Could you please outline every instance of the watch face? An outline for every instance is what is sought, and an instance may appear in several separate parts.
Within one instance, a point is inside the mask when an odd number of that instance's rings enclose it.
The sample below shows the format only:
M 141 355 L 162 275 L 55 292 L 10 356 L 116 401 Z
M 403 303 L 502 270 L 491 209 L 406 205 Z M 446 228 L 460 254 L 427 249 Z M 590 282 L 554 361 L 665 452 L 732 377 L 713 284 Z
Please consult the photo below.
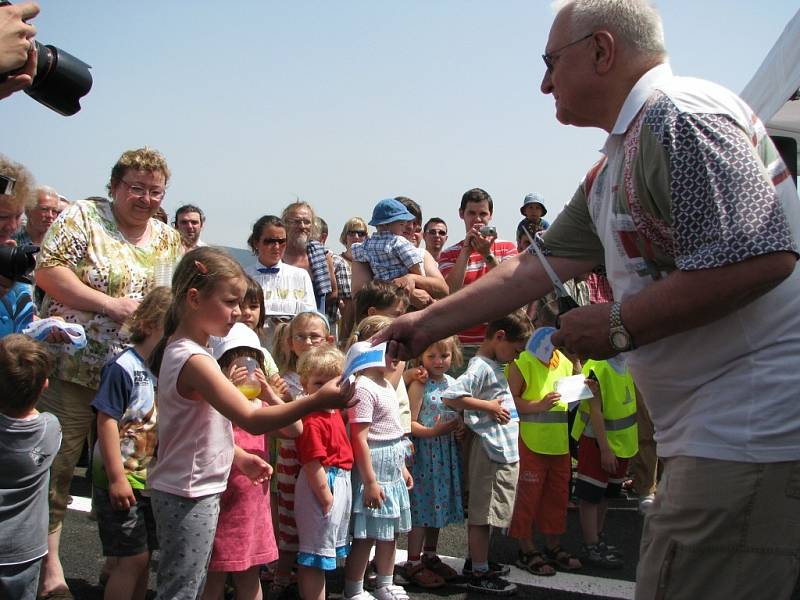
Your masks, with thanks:
M 623 331 L 615 331 L 611 334 L 611 338 L 610 340 L 613 347 L 618 350 L 623 350 L 628 348 L 630 344 L 630 339 L 627 333 Z

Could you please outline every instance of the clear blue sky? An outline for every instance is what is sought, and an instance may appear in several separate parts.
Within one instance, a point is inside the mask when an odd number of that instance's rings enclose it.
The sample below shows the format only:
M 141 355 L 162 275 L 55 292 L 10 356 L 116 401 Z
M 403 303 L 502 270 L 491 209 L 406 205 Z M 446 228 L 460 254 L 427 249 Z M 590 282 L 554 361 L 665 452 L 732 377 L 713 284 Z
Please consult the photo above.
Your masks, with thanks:
M 578 181 L 597 157 L 605 135 L 600 130 L 568 128 L 555 122 L 552 98 L 538 92 L 544 66 L 540 57 L 552 19 L 550 3 L 543 0 L 363 2 L 315 2 L 142 0 L 135 2 L 41 0 L 38 40 L 64 48 L 93 66 L 94 86 L 78 116 L 62 118 L 21 93 L 0 103 L 3 142 L 0 151 L 29 167 L 39 182 L 51 185 L 72 199 L 104 194 L 111 167 L 123 150 L 148 145 L 163 151 L 174 174 L 163 206 L 171 216 L 177 206 L 188 202 L 200 205 L 209 217 L 203 238 L 210 243 L 243 247 L 253 221 L 263 214 L 277 213 L 297 196 L 310 202 L 330 224 L 332 248 L 345 219 L 357 215 L 368 217 L 376 200 L 393 195 L 407 195 L 421 203 L 426 217 L 441 216 L 451 225 L 450 243 L 462 238 L 463 227 L 456 214 L 462 192 L 475 186 L 486 189 L 495 201 L 495 222 L 502 237 L 511 239 L 525 192 L 543 192 L 552 218 L 570 198 Z M 796 0 L 661 0 L 667 44 L 675 73 L 712 79 L 739 93 L 797 9 Z

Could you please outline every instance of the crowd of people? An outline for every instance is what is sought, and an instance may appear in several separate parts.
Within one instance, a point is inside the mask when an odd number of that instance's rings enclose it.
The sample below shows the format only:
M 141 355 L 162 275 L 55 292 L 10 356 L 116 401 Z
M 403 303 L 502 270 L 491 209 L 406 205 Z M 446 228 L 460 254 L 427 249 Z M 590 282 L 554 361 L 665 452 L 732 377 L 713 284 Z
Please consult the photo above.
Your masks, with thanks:
M 541 193 L 521 194 L 521 220 L 511 241 L 497 236 L 492 195 L 478 187 L 463 192 L 458 211 L 464 238 L 448 245 L 449 226 L 440 216 L 424 220 L 421 207 L 409 197 L 386 198 L 344 222 L 339 255 L 327 247 L 328 225 L 309 202 L 300 200 L 255 220 L 246 243 L 256 260 L 247 267 L 201 240 L 206 215 L 193 203 L 178 207 L 171 225 L 162 205 L 171 175 L 165 156 L 150 147 L 125 151 L 111 169 L 106 196 L 68 202 L 51 187 L 37 186 L 25 167 L 0 155 L 0 245 L 40 247 L 30 279 L 0 274 L 0 442 L 10 453 L 0 470 L 0 597 L 72 599 L 60 560 L 60 541 L 73 473 L 87 439 L 91 440 L 92 505 L 106 562 L 100 575 L 106 599 L 145 599 L 151 555 L 159 550 L 156 597 L 219 600 L 231 584 L 238 599 L 279 598 L 325 599 L 326 572 L 343 567 L 346 600 L 407 600 L 406 585 L 435 590 L 463 576 L 470 591 L 496 595 L 514 595 L 508 566 L 491 559 L 489 542 L 494 532 L 518 541 L 516 566 L 542 578 L 592 565 L 613 570 L 625 562 L 604 524 L 608 501 L 630 486 L 646 516 L 637 571 L 637 598 L 790 597 L 800 568 L 798 405 L 793 399 L 796 372 L 787 362 L 800 347 L 797 193 L 763 126 L 741 100 L 716 85 L 674 77 L 666 60 L 660 17 L 646 0 L 577 0 L 561 5 L 547 40 L 542 91 L 556 98 L 557 118 L 565 124 L 600 127 L 609 133 L 602 159 L 590 170 L 566 208 L 551 222 Z M 462 574 L 443 562 L 436 551 L 441 528 L 467 523 Z M 385 343 L 387 362 L 343 377 L 346 352 L 365 341 Z M 575 501 L 583 539 L 580 549 L 562 546 L 569 504 Z M 27 24 L 14 34 L 28 44 L 14 64 L 28 62 L 33 32 Z M 54 319 L 44 340 L 25 335 L 38 319 Z M 0 17 L 25 22 L 36 12 L 1 7 Z M 85 344 L 65 334 L 60 323 L 82 326 Z M 395 545 L 406 534 L 409 557 L 396 565 Z M 0 96 L 25 81 L 19 73 L 0 86 Z M 663 473 L 656 489 L 656 442 Z M 158 280 L 166 267 L 170 285 Z

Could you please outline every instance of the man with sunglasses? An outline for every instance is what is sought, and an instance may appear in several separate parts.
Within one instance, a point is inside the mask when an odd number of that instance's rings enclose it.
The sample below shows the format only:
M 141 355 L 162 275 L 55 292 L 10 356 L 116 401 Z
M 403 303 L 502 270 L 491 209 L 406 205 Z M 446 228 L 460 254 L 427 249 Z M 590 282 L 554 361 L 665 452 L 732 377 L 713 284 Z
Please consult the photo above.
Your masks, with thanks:
M 446 242 L 448 238 L 448 234 L 447 225 L 445 221 L 437 217 L 433 217 L 426 222 L 423 231 L 423 237 L 425 244 L 425 248 L 437 262 Z
M 664 472 L 654 504 L 645 518 L 637 577 L 636 598 L 790 598 L 798 577 L 800 536 L 800 404 L 797 400 L 800 375 L 795 363 L 800 351 L 800 271 L 795 269 L 800 231 L 800 202 L 788 171 L 758 118 L 735 94 L 707 81 L 674 77 L 667 61 L 660 16 L 646 0 L 577 0 L 561 4 L 546 45 L 542 92 L 554 96 L 557 120 L 569 125 L 603 128 L 608 134 L 601 158 L 584 179 L 573 198 L 542 237 L 551 264 L 563 281 L 604 263 L 616 301 L 577 308 L 562 316 L 552 343 L 582 357 L 605 358 L 623 352 L 652 417 Z M 389 353 L 402 359 L 465 326 L 494 318 L 550 291 L 540 260 L 527 254 L 509 261 L 458 293 L 423 311 L 397 319 L 377 340 L 389 339 Z

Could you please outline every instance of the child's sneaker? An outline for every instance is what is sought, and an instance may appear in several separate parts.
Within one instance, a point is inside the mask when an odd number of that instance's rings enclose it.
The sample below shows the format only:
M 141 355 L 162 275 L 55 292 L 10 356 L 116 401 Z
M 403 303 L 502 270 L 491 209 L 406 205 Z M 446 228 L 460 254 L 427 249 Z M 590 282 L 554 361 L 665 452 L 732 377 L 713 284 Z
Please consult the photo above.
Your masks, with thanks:
M 493 561 L 489 561 L 489 570 L 486 572 L 491 576 L 501 576 L 499 577 L 507 576 L 510 572 L 510 567 L 507 565 L 499 563 Z M 462 570 L 462 575 L 469 577 L 473 576 L 472 563 L 471 558 L 466 558 Z
M 517 590 L 516 585 L 498 576 L 492 575 L 487 573 L 476 576 L 472 576 L 467 585 L 468 589 L 477 592 L 490 595 L 506 596 L 515 594 Z
M 582 550 L 583 557 L 587 563 L 603 568 L 615 569 L 623 567 L 624 563 L 620 557 L 607 551 L 601 544 L 595 544 L 591 545 L 583 545 Z
M 377 600 L 409 600 L 409 596 L 403 587 L 395 585 L 391 585 L 377 588 L 373 591 L 372 596 Z
M 614 555 L 621 559 L 624 559 L 624 555 L 619 549 L 616 545 L 609 544 L 606 539 L 604 533 L 600 532 L 602 533 L 598 534 L 599 541 L 598 545 L 606 552 Z
M 355 596 L 349 597 L 342 595 L 343 600 L 375 600 L 375 597 L 367 591 L 363 591 Z
M 651 510 L 655 498 L 654 494 L 649 494 L 649 495 L 642 497 L 639 502 L 638 510 L 640 514 L 645 515 Z

